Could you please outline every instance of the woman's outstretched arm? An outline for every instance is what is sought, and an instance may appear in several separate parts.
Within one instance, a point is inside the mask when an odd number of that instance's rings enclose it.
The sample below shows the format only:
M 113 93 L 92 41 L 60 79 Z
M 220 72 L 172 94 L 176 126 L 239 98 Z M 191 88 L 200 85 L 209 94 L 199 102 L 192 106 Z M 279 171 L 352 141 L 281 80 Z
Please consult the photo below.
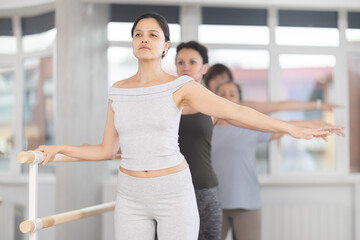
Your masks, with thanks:
M 330 131 L 331 132 L 339 136 L 345 136 L 344 132 L 342 131 L 344 128 L 340 126 L 335 126 L 326 122 L 322 120 L 293 120 L 291 121 L 287 121 L 291 124 L 295 125 L 299 127 L 311 128 L 314 129 L 319 128 Z M 279 133 L 274 133 L 271 138 L 271 140 L 275 140 L 280 138 L 285 134 Z M 327 140 L 325 137 L 324 140 Z
M 286 101 L 263 102 L 253 101 L 242 101 L 241 104 L 242 105 L 252 108 L 260 112 L 265 113 L 271 113 L 280 111 L 295 110 L 313 110 L 317 109 L 326 111 L 330 111 L 334 109 L 335 108 L 340 108 L 343 106 L 330 103 L 315 101 L 311 101 L 307 102 L 288 100 L 284 100 Z
M 271 132 L 287 133 L 296 138 L 312 139 L 314 137 L 323 137 L 328 135 L 331 133 L 327 130 L 303 128 L 295 126 L 284 121 L 273 119 L 255 110 L 245 106 L 238 105 L 219 96 L 213 93 L 198 83 L 191 81 L 186 84 L 174 94 L 174 98 L 175 102 L 179 102 L 178 107 L 190 106 L 205 114 L 218 118 L 237 121 L 245 125 L 262 131 Z
M 97 161 L 104 160 L 112 159 L 118 151 L 119 147 L 118 134 L 115 128 L 114 121 L 114 113 L 111 106 L 112 101 L 110 100 L 108 104 L 107 119 L 104 133 L 103 140 L 101 144 L 93 145 L 87 145 L 87 144 L 79 146 L 67 145 L 41 145 L 34 151 L 40 151 L 45 153 L 45 158 L 42 164 L 45 165 L 49 160 L 52 157 L 59 153 L 75 158 Z

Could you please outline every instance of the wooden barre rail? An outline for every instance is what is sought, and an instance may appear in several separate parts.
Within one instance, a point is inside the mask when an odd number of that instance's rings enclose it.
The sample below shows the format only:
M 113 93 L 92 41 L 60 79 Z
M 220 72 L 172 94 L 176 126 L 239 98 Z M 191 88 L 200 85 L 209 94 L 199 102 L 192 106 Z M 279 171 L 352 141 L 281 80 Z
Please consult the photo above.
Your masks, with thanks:
M 36 161 L 37 159 L 37 155 L 32 152 L 20 152 L 17 156 L 18 162 L 23 163 L 32 163 Z M 87 161 L 91 161 L 89 160 L 79 159 L 66 156 L 67 155 L 60 154 L 56 154 L 55 157 L 52 158 L 48 161 L 51 162 L 70 162 Z M 113 159 L 120 159 L 120 154 L 119 154 Z M 43 159 L 45 154 L 41 152 L 37 152 L 39 155 L 39 153 L 42 154 L 42 158 L 43 156 Z
M 42 229 L 54 226 L 72 221 L 81 219 L 101 214 L 106 212 L 113 211 L 115 207 L 115 201 L 101 204 L 85 208 L 58 214 L 45 217 L 34 220 L 27 220 L 22 222 L 19 227 L 22 233 L 28 233 L 36 231 Z

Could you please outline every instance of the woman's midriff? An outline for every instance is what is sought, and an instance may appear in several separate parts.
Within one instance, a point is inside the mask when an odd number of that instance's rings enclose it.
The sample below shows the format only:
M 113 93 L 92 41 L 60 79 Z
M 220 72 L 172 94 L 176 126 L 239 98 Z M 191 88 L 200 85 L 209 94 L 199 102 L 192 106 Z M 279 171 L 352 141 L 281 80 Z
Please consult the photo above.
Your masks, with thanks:
M 130 170 L 120 167 L 120 171 L 128 175 L 139 178 L 150 178 L 163 176 L 168 175 L 179 172 L 183 170 L 188 167 L 187 161 L 184 159 L 181 163 L 173 167 L 163 169 L 146 171 L 136 171 Z

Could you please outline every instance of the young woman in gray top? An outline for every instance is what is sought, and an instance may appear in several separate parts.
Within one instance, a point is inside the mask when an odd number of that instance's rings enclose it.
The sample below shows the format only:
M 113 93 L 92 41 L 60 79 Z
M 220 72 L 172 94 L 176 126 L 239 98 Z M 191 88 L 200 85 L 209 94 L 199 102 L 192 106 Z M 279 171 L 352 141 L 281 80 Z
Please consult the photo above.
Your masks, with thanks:
M 290 133 L 295 138 L 311 139 L 315 137 L 322 137 L 332 134 L 330 130 L 301 128 L 285 122 L 270 118 L 250 108 L 234 104 L 214 94 L 188 76 L 176 77 L 168 74 L 161 68 L 161 60 L 170 46 L 170 40 L 168 24 L 162 16 L 155 13 L 147 13 L 136 19 L 131 31 L 133 52 L 138 61 L 138 72 L 132 77 L 115 83 L 109 90 L 109 96 L 107 118 L 102 144 L 77 146 L 67 145 L 39 146 L 36 150 L 44 152 L 46 156 L 42 165 L 47 164 L 48 160 L 56 154 L 61 153 L 71 157 L 96 161 L 111 159 L 121 147 L 122 157 L 119 171 L 115 215 L 115 235 L 117 240 L 153 240 L 156 229 L 159 240 L 193 240 L 197 239 L 199 228 L 199 219 L 194 190 L 186 161 L 180 152 L 177 143 L 178 126 L 182 109 L 187 106 L 206 114 L 225 119 L 232 119 L 251 127 L 255 127 L 265 131 Z
M 222 240 L 224 240 L 230 227 L 231 223 L 237 240 L 261 240 L 261 211 L 260 186 L 257 178 L 255 157 L 257 144 L 280 138 L 283 134 L 275 134 L 236 127 L 229 125 L 226 121 L 219 119 L 216 124 L 213 131 L 212 146 L 212 158 L 214 169 L 219 179 L 219 195 L 223 211 Z M 241 90 L 239 84 L 232 82 L 220 83 L 216 89 L 216 93 L 230 101 L 239 104 L 241 100 Z M 310 127 L 318 127 L 327 125 L 324 121 L 318 120 L 310 121 L 293 121 L 292 123 L 299 126 Z M 339 135 L 343 135 L 341 128 L 335 132 Z

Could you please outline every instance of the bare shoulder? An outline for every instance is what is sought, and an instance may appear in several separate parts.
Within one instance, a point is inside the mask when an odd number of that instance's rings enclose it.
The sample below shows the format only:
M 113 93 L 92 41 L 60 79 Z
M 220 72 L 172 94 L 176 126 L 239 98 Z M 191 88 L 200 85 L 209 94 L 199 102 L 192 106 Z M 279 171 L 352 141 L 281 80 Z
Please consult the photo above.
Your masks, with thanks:
M 195 81 L 188 81 L 188 82 L 184 84 L 184 86 L 179 90 L 183 90 L 185 92 L 198 92 L 199 90 L 202 91 L 209 91 L 208 89 L 201 84 Z
M 112 87 L 117 88 L 126 88 L 131 87 L 132 81 L 133 83 L 134 76 L 131 77 L 126 79 L 120 80 L 116 82 L 112 85 Z
M 174 99 L 181 99 L 181 103 L 182 102 L 186 105 L 188 104 L 185 102 L 191 101 L 191 99 L 197 98 L 200 96 L 207 95 L 205 94 L 211 93 L 208 89 L 199 83 L 198 83 L 195 81 L 188 81 L 180 88 L 174 93 Z

